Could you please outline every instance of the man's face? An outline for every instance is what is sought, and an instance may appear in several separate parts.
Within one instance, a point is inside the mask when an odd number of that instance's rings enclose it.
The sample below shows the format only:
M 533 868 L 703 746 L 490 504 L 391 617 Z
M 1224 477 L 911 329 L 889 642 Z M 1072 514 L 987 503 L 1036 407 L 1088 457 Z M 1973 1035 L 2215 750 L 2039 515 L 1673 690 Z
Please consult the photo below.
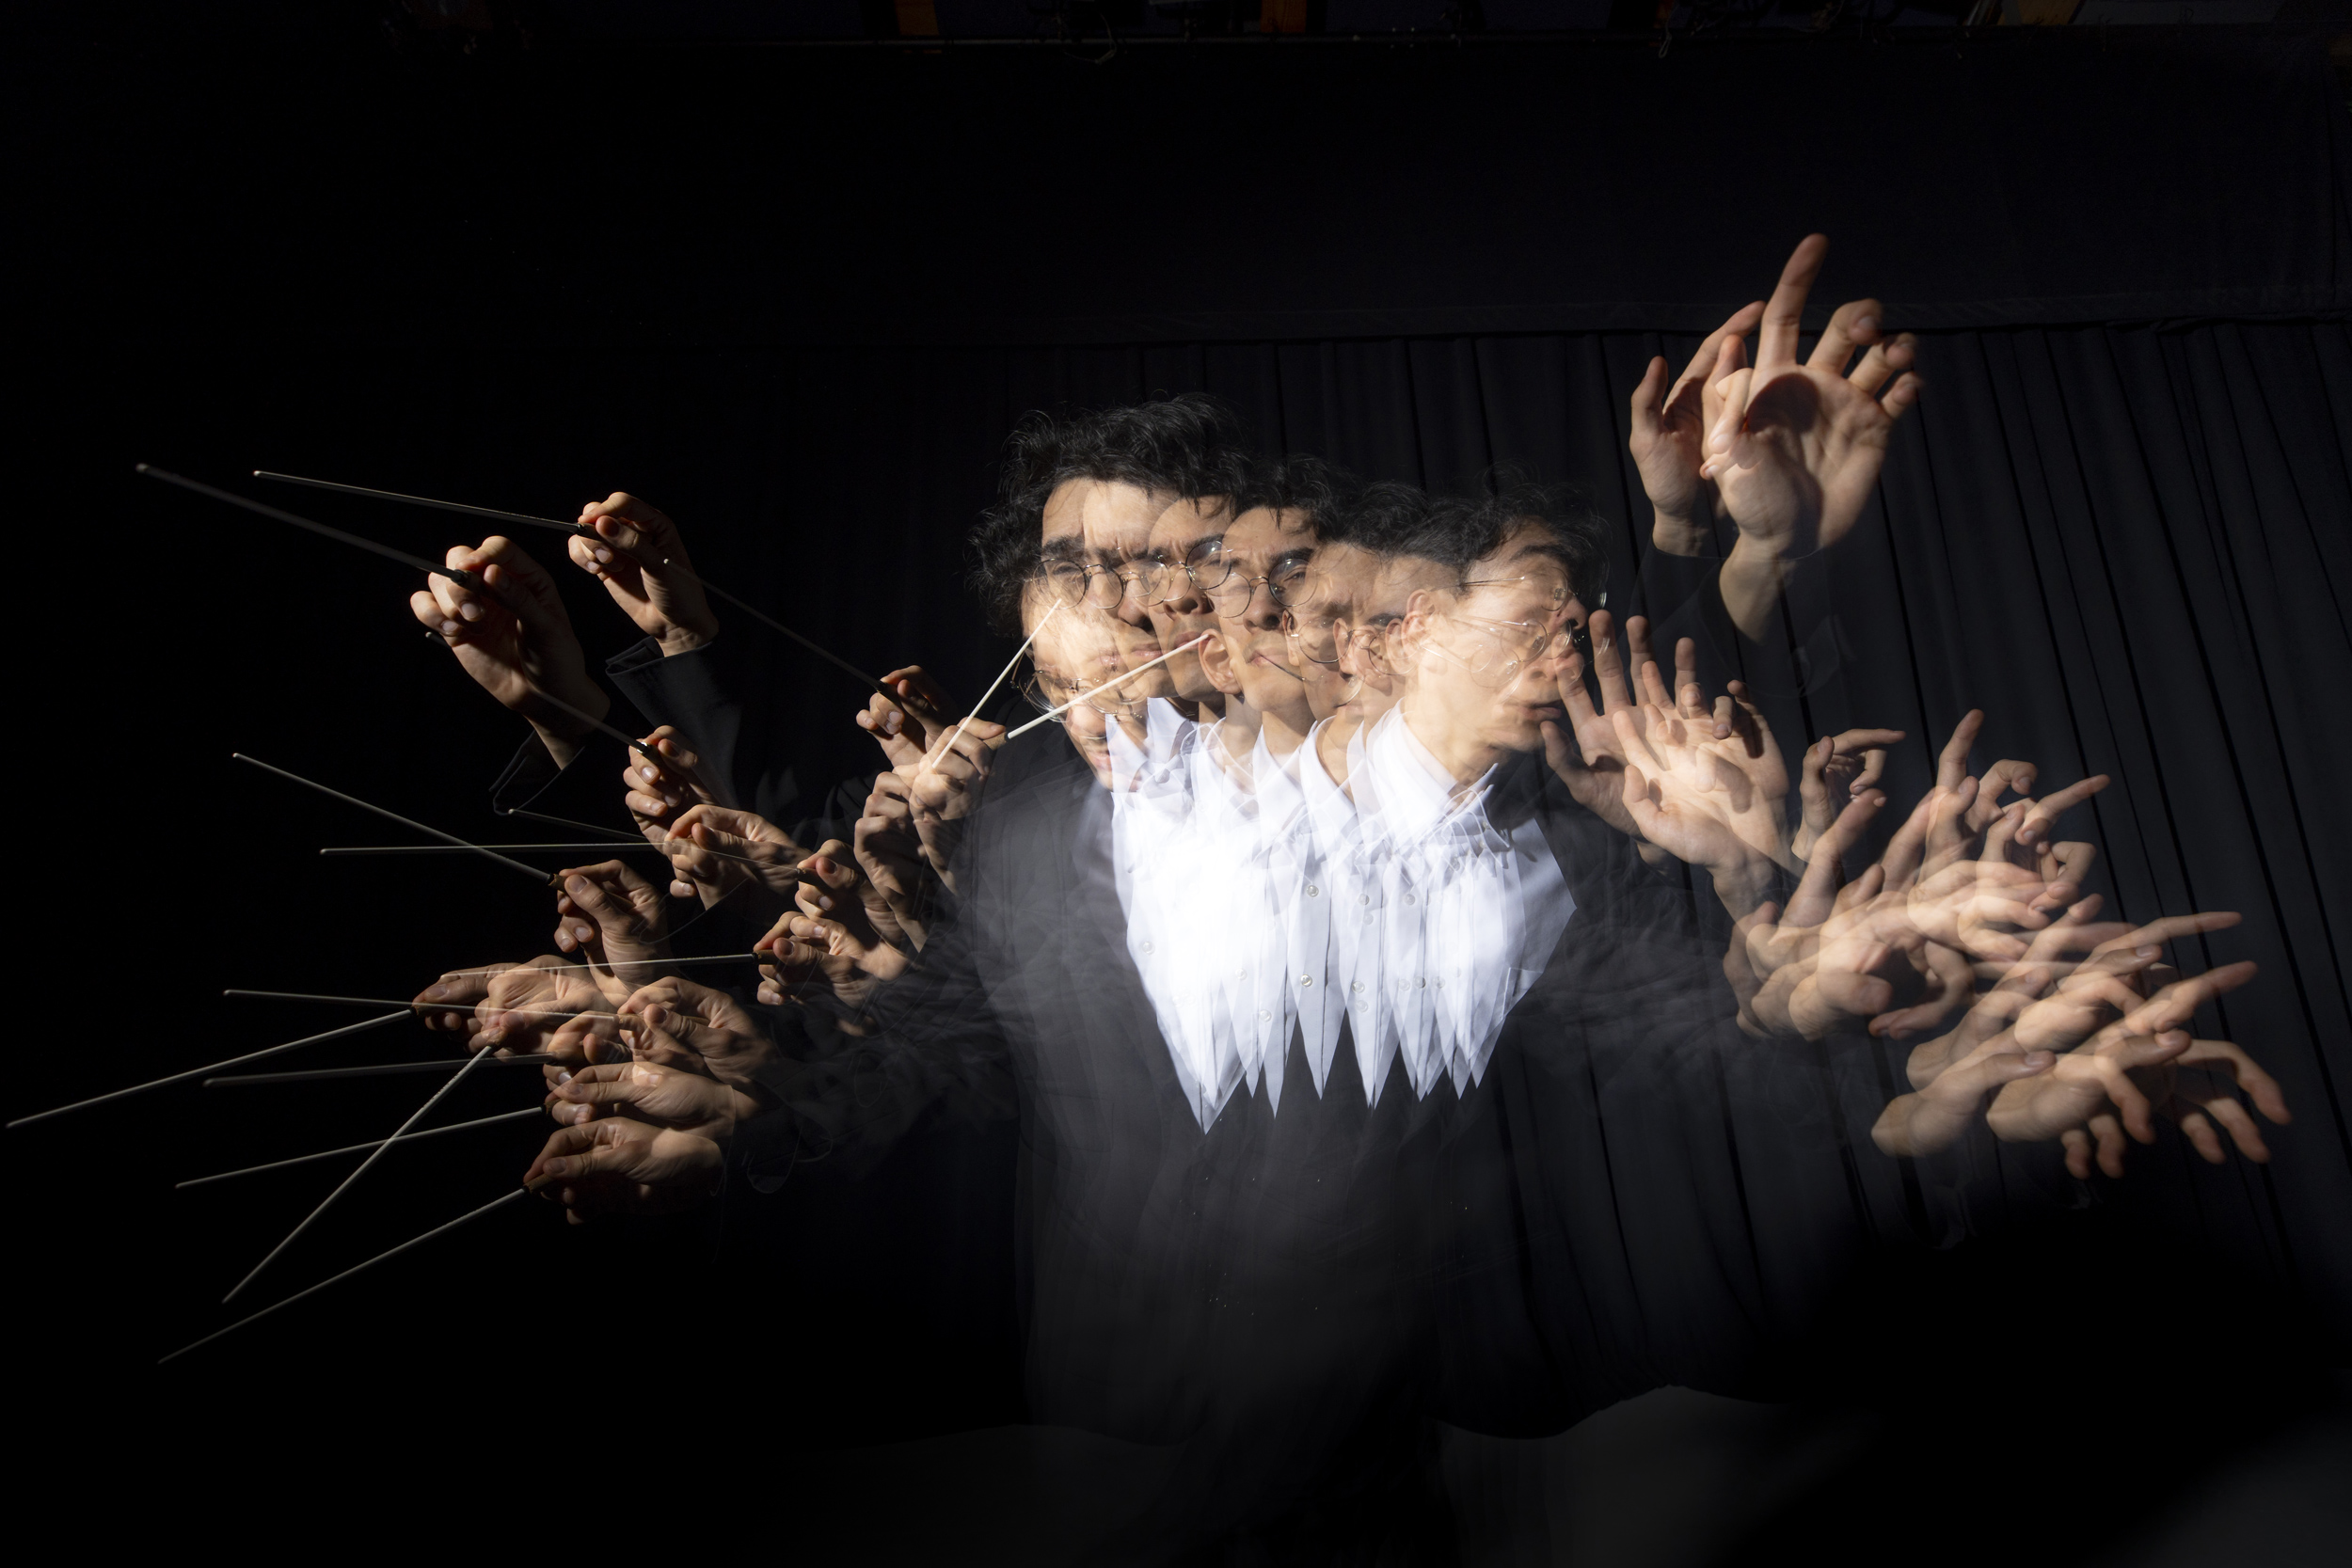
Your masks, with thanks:
M 1142 677 L 1109 688 L 1104 684 L 1125 668 L 1118 651 L 1118 623 L 1107 613 L 1085 605 L 1057 604 L 1050 594 L 1035 592 L 1024 604 L 1025 629 L 1032 638 L 1031 656 L 1035 670 L 1031 696 L 1044 707 L 1058 707 L 1088 692 L 1097 693 L 1093 701 L 1078 701 L 1056 720 L 1102 784 L 1110 786 L 1112 772 L 1108 725 L 1120 711 L 1140 706 L 1126 689 L 1142 683 Z
M 1583 608 L 1570 590 L 1563 563 L 1535 550 L 1545 536 L 1524 529 L 1473 566 L 1457 593 L 1428 594 L 1432 612 L 1417 619 L 1420 629 L 1414 667 L 1416 710 L 1448 715 L 1454 727 L 1500 751 L 1533 752 L 1542 748 L 1541 723 L 1565 719 L 1557 682 L 1571 649 L 1569 628 L 1584 622 Z
M 1178 501 L 1165 509 L 1152 526 L 1144 560 L 1152 571 L 1145 610 L 1161 649 L 1173 648 L 1219 628 L 1210 601 L 1189 570 L 1218 552 L 1232 514 L 1221 499 Z M 1175 694 L 1195 703 L 1217 696 L 1216 689 L 1202 670 L 1197 652 L 1183 652 L 1166 665 Z
M 1368 585 L 1348 615 L 1334 626 L 1341 655 L 1340 671 L 1355 684 L 1348 706 L 1357 718 L 1369 721 L 1394 705 L 1409 674 L 1409 662 L 1395 642 L 1396 628 L 1403 620 L 1416 592 L 1440 593 L 1453 587 L 1453 574 L 1441 563 L 1416 557 L 1403 556 L 1377 562 Z
M 1317 546 L 1300 591 L 1291 595 L 1286 629 L 1290 669 L 1301 678 L 1314 717 L 1319 721 L 1332 717 L 1356 696 L 1359 683 L 1347 670 L 1342 634 L 1351 626 L 1378 576 L 1379 559 L 1355 546 L 1325 544 Z
M 1106 610 L 1119 628 L 1114 635 L 1122 668 L 1132 670 L 1158 658 L 1163 651 L 1146 610 L 1138 568 L 1148 556 L 1154 525 L 1171 504 L 1168 497 L 1117 481 L 1069 480 L 1055 488 L 1043 511 L 1042 546 L 1047 562 L 1089 568 L 1095 591 L 1107 600 L 1115 588 L 1119 595 Z M 1138 676 L 1121 689 L 1136 698 L 1175 695 L 1175 688 L 1165 665 Z
M 1303 683 L 1291 665 L 1280 598 L 1303 586 L 1315 546 L 1310 515 L 1302 512 L 1261 508 L 1242 515 L 1229 526 L 1212 576 L 1217 579 L 1208 593 L 1226 657 L 1243 699 L 1263 713 L 1295 710 L 1303 699 Z

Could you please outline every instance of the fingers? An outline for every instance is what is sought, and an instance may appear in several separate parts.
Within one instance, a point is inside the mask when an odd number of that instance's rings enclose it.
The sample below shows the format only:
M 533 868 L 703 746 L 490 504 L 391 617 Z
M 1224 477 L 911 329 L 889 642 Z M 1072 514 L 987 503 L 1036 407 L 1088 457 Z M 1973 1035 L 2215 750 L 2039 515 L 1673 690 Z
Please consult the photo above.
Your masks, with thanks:
M 1799 792 L 1804 824 L 1815 837 L 1826 830 L 1833 819 L 1825 768 L 1832 754 L 1832 740 L 1825 736 L 1807 749 L 1803 759 L 1799 783 Z
M 1944 790 L 1957 789 L 1968 773 L 1968 755 L 1986 717 L 1980 709 L 1971 709 L 1956 725 L 1952 736 L 1939 755 L 1937 787 Z
M 569 620 L 553 579 L 544 567 L 516 543 L 504 536 L 493 535 L 469 553 L 484 581 L 532 632 L 542 639 L 559 635 L 568 640 L 572 635 Z
M 2131 958 L 2143 963 L 2160 958 L 2162 945 L 2186 936 L 2203 934 L 2238 926 L 2244 917 L 2233 911 L 2204 911 L 2186 915 L 2164 917 L 2129 929 L 2096 945 L 2087 956 L 2087 962 L 2111 965 Z
M 1891 420 L 1899 418 L 1901 414 L 1915 405 L 1924 391 L 1925 384 L 1924 379 L 1914 373 L 1904 373 L 1880 401 Z
M 1702 341 L 1675 386 L 1673 397 L 1678 399 L 1689 386 L 1716 378 L 1726 372 L 1718 367 L 1726 343 L 1740 344 L 1756 326 L 1766 309 L 1766 302 L 1758 301 L 1742 307 Z
M 2248 1095 L 2268 1121 L 2282 1126 L 2293 1120 L 2280 1085 L 2241 1048 L 2228 1041 L 2195 1039 L 2180 1059 L 2180 1065 L 2221 1072 L 2230 1077 L 2240 1090 Z M 2224 1102 L 2235 1107 L 2226 1095 L 2201 1101 L 2209 1110 L 2217 1110 Z
M 1878 341 L 1883 309 L 1876 299 L 1867 299 L 1843 303 L 1833 314 L 1812 355 L 1805 360 L 1809 368 L 1834 375 L 1842 374 L 1855 348 L 1870 346 Z
M 583 936 L 577 922 L 569 925 L 569 934 L 583 942 L 594 938 L 644 947 L 660 942 L 665 936 L 662 906 L 659 893 L 645 879 L 618 861 L 563 871 L 564 896 L 559 907 L 595 923 L 596 930 Z
M 1765 378 L 1795 365 L 1804 305 L 1829 250 L 1826 237 L 1818 233 L 1806 236 L 1796 247 L 1762 313 L 1759 325 L 1756 372 Z
M 1877 786 L 1883 775 L 1890 748 L 1905 738 L 1905 732 L 1892 729 L 1858 728 L 1845 731 L 1832 738 L 1832 752 L 1835 757 L 1851 758 L 1858 754 L 1864 760 L 1861 771 L 1848 785 L 1848 794 L 1857 794 Z
M 2155 1141 L 2153 1103 L 2131 1075 L 2131 1070 L 2154 1067 L 2175 1059 L 2188 1049 L 2191 1039 L 2184 1031 L 2169 1030 L 2156 1036 L 2134 1036 L 2119 1043 L 2103 1048 L 2092 1058 L 2105 1091 L 2122 1118 L 2122 1125 L 2136 1141 L 2150 1145 Z M 2108 1171 L 2111 1176 L 2121 1176 L 2120 1168 Z
M 1717 401 L 1717 413 L 1708 429 L 1703 445 L 1702 477 L 1710 480 L 1720 477 L 1731 465 L 1745 420 L 1749 395 L 1757 372 L 1748 368 L 1731 369 L 1710 384 L 1712 395 Z M 1727 341 L 1724 354 L 1727 360 L 1738 344 Z
M 512 966 L 497 965 L 471 972 L 451 972 L 419 992 L 412 1003 L 427 1028 L 445 1032 L 465 1032 L 469 1029 L 475 1006 L 489 995 L 491 978 Z
M 1811 860 L 1784 917 L 1787 924 L 1802 927 L 1820 926 L 1831 913 L 1836 882 L 1842 872 L 1841 859 L 1850 847 L 1859 842 L 1886 798 L 1876 791 L 1851 800 L 1815 845 Z
M 2228 965 L 2190 978 L 2170 983 L 2109 1028 L 2113 1033 L 2126 1035 L 2150 1034 L 2185 1024 L 2200 1006 L 2249 982 L 2258 972 L 2258 965 L 2249 960 Z
M 831 913 L 850 899 L 860 878 L 849 847 L 837 839 L 826 841 L 817 852 L 802 861 L 800 868 L 818 879 L 814 884 L 803 882 L 797 894 L 804 912 L 816 916 Z
M 2120 1180 L 2124 1173 L 2125 1140 L 2116 1118 L 2110 1114 L 2101 1113 L 2090 1117 L 2087 1125 L 2089 1132 L 2097 1144 L 2096 1163 L 2099 1169 L 2112 1179 Z
M 1908 370 L 1915 357 L 1917 339 L 1906 332 L 1892 340 L 1875 343 L 1866 354 L 1848 378 L 1851 385 L 1862 391 L 1875 394 L 1890 376 Z
M 1610 612 L 1598 610 L 1592 614 L 1589 625 L 1593 657 L 1593 669 L 1600 689 L 1603 714 L 1613 714 L 1633 704 L 1617 641 L 1615 622 Z
M 614 491 L 606 500 L 582 507 L 579 522 L 595 530 L 605 547 L 588 546 L 589 554 L 600 564 L 610 564 L 612 550 L 626 553 L 646 567 L 664 563 L 686 564 L 685 548 L 674 522 L 657 507 L 626 493 Z
M 647 786 L 657 792 L 669 793 L 696 787 L 695 774 L 702 759 L 682 744 L 674 726 L 662 725 L 654 730 L 645 740 L 630 747 L 630 765 Z
M 456 581 L 441 576 L 429 576 L 426 580 L 427 593 L 433 597 L 446 621 L 460 623 L 456 630 L 489 619 L 496 606 Z M 472 546 L 453 546 L 445 553 L 444 563 L 454 571 L 476 572 L 486 561 L 483 551 Z M 485 546 L 505 542 L 495 534 L 484 542 Z M 453 635 L 451 628 L 444 627 L 444 636 Z
M 1656 659 L 1649 641 L 1649 624 L 1646 618 L 1638 615 L 1628 618 L 1625 624 L 1627 654 L 1633 684 L 1642 695 L 1642 700 L 1660 701 L 1649 692 L 1663 688 L 1656 673 Z M 1671 706 L 1671 703 L 1660 702 L 1661 706 Z
M 2017 843 L 2028 846 L 2045 842 L 2058 816 L 2066 811 L 2106 787 L 2111 781 L 2107 775 L 2103 774 L 2090 777 L 2044 798 L 2034 804 L 2017 833 Z
M 2013 759 L 2002 759 L 1993 764 L 1981 777 L 1976 803 L 1968 815 L 1971 832 L 1979 831 L 2000 811 L 1999 797 L 2012 792 L 2020 796 L 2029 796 L 2037 771 L 2031 763 Z
M 1585 667 L 1581 654 L 1571 652 L 1564 661 L 1558 678 L 1558 689 L 1570 727 L 1579 737 L 1585 734 L 1589 722 L 1597 717 L 1584 675 Z
M 1663 356 L 1653 356 L 1630 398 L 1631 431 L 1637 442 L 1646 443 L 1657 438 L 1661 424 L 1660 416 L 1668 385 L 1669 365 Z

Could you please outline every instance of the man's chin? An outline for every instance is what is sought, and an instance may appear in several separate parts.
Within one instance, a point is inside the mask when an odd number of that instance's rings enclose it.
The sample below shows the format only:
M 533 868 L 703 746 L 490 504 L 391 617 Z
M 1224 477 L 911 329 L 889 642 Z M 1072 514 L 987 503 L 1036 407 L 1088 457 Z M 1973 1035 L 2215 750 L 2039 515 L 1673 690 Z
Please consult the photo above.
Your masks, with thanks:
M 1121 696 L 1136 700 L 1175 697 L 1179 692 L 1167 665 L 1161 665 L 1120 682 L 1118 689 Z
M 1521 709 L 1496 724 L 1490 733 L 1495 745 L 1513 752 L 1536 752 L 1545 749 L 1541 725 L 1545 718 L 1558 719 L 1558 709 L 1531 710 Z

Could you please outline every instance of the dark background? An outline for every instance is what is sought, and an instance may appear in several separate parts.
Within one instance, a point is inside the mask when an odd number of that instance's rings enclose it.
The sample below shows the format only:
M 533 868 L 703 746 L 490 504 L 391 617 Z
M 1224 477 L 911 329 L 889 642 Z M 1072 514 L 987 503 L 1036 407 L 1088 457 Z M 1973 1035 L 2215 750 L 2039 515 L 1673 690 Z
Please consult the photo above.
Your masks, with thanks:
M 2287 1365 L 2332 1357 L 2352 1317 L 2344 793 L 2352 559 L 2352 128 L 2318 42 L 2296 29 L 1991 35 L 1387 49 L 1133 51 L 1101 68 L 1055 51 L 735 51 L 552 41 L 469 53 L 389 46 L 369 8 L 252 7 L 76 22 L 17 54 L 18 602 L 30 614 L 20 772 L 27 966 L 11 1116 L 362 1016 L 215 999 L 224 985 L 404 996 L 442 968 L 546 951 L 550 915 L 509 874 L 459 862 L 321 863 L 316 847 L 401 836 L 228 762 L 240 749 L 467 836 L 520 837 L 486 811 L 487 786 L 520 736 L 408 618 L 409 573 L 129 477 L 139 460 L 223 484 L 266 467 L 555 515 L 625 487 L 677 516 L 706 574 L 860 663 L 926 662 L 968 694 L 1002 661 L 961 586 L 961 542 L 1020 411 L 1203 388 L 1231 400 L 1263 442 L 1443 488 L 1504 460 L 1592 484 L 1631 550 L 1639 493 L 1623 457 L 1624 399 L 1652 351 L 1681 356 L 1812 229 L 1836 242 L 1819 307 L 1867 291 L 1922 334 L 1928 401 L 1903 427 L 1878 507 L 1837 570 L 1864 662 L 1808 719 L 1908 728 L 1897 793 L 1924 783 L 1929 737 L 1976 704 L 1993 713 L 1983 752 L 2118 777 L 2087 825 L 2123 912 L 2236 907 L 2249 918 L 2206 956 L 2262 958 L 2265 974 L 2214 1021 L 2280 1074 L 2298 1114 L 2271 1167 L 2204 1168 L 2169 1137 L 2093 1200 L 2147 1311 L 2178 1317 L 2197 1399 L 2264 1402 L 2232 1372 L 2249 1324 Z M 1009 1275 L 930 1275 L 915 1259 L 1002 1235 L 1010 1195 L 963 1191 L 952 1212 L 919 1153 L 864 1186 L 786 1199 L 787 1262 L 738 1291 L 705 1223 L 566 1231 L 543 1212 L 505 1214 L 157 1372 L 151 1359 L 229 1320 L 215 1300 L 334 1180 L 334 1166 L 174 1194 L 180 1178 L 380 1134 L 423 1092 L 404 1079 L 324 1089 L 175 1090 L 10 1134 L 25 1383 L 69 1459 L 112 1452 L 130 1432 L 215 1433 L 173 1461 L 188 1479 L 451 1460 L 550 1467 L 567 1420 L 588 1435 L 736 1423 L 786 1449 L 1013 1420 Z M 541 1136 L 526 1123 L 398 1153 L 256 1290 L 261 1304 L 496 1195 Z M 847 680 L 805 664 L 787 700 L 807 727 L 811 779 L 870 768 Z M 436 515 L 286 494 L 268 499 L 427 555 L 467 535 Z M 1985 1311 L 2067 1323 L 2086 1309 L 2037 1253 Z M 434 1041 L 405 1025 L 271 1065 L 326 1066 L 434 1054 Z M 586 580 L 565 590 L 592 654 L 618 651 L 629 630 Z M 452 1117 L 528 1102 L 521 1074 L 468 1086 Z

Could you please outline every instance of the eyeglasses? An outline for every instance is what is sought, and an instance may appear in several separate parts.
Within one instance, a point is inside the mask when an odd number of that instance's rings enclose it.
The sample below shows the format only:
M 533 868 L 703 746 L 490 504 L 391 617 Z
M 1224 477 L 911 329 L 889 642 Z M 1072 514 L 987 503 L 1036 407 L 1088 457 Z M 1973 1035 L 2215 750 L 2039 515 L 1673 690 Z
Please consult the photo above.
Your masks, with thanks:
M 1610 574 L 1610 562 L 1603 560 L 1595 562 L 1586 562 L 1579 573 L 1585 580 L 1581 587 L 1572 585 L 1554 573 L 1548 572 L 1541 575 L 1522 575 L 1499 578 L 1464 579 L 1457 586 L 1464 591 L 1486 586 L 1502 586 L 1540 580 L 1549 585 L 1547 597 L 1549 610 L 1556 613 L 1573 598 L 1582 598 L 1587 604 L 1607 605 L 1607 589 Z
M 1041 672 L 1029 673 L 1019 686 L 1022 694 L 1040 714 L 1052 712 L 1074 702 L 1109 717 L 1136 717 L 1144 711 L 1148 698 L 1128 695 L 1128 687 L 1102 683 L 1085 688 Z
M 1236 562 L 1218 552 L 1194 573 L 1195 581 L 1200 581 L 1217 612 L 1231 619 L 1244 613 L 1261 585 L 1264 586 L 1277 610 L 1287 610 L 1305 596 L 1311 575 L 1308 562 L 1300 558 L 1279 562 L 1269 574 L 1254 575 L 1238 570 Z
M 1488 586 L 1505 586 L 1542 580 L 1547 586 L 1545 609 L 1554 614 L 1563 610 L 1575 595 L 1573 590 L 1563 580 L 1547 574 L 1542 578 L 1520 576 L 1502 578 L 1464 579 L 1457 585 L 1463 591 Z
M 1285 610 L 1281 617 L 1281 630 L 1298 656 L 1318 665 L 1334 666 L 1339 662 L 1343 652 L 1335 632 L 1333 620 L 1327 617 L 1310 623 L 1303 623 L 1295 610 Z
M 1101 610 L 1114 610 L 1146 571 L 1145 563 L 1121 563 L 1115 565 L 1065 559 L 1050 560 L 1043 568 L 1044 580 L 1053 595 L 1072 606 L 1083 605 Z
M 1531 664 L 1565 658 L 1574 649 L 1574 635 L 1571 627 L 1549 621 L 1507 622 L 1455 613 L 1443 618 L 1468 629 L 1470 634 L 1462 649 L 1438 644 L 1470 670 L 1474 678 L 1499 688 L 1511 682 Z
M 1188 587 L 1204 594 L 1215 594 L 1233 574 L 1233 561 L 1223 553 L 1218 541 L 1209 540 L 1195 546 L 1184 558 L 1152 557 L 1116 563 L 1061 559 L 1049 561 L 1042 571 L 1050 591 L 1066 603 L 1104 610 L 1114 610 L 1129 593 L 1136 593 L 1147 607 L 1157 607 L 1184 594 Z

